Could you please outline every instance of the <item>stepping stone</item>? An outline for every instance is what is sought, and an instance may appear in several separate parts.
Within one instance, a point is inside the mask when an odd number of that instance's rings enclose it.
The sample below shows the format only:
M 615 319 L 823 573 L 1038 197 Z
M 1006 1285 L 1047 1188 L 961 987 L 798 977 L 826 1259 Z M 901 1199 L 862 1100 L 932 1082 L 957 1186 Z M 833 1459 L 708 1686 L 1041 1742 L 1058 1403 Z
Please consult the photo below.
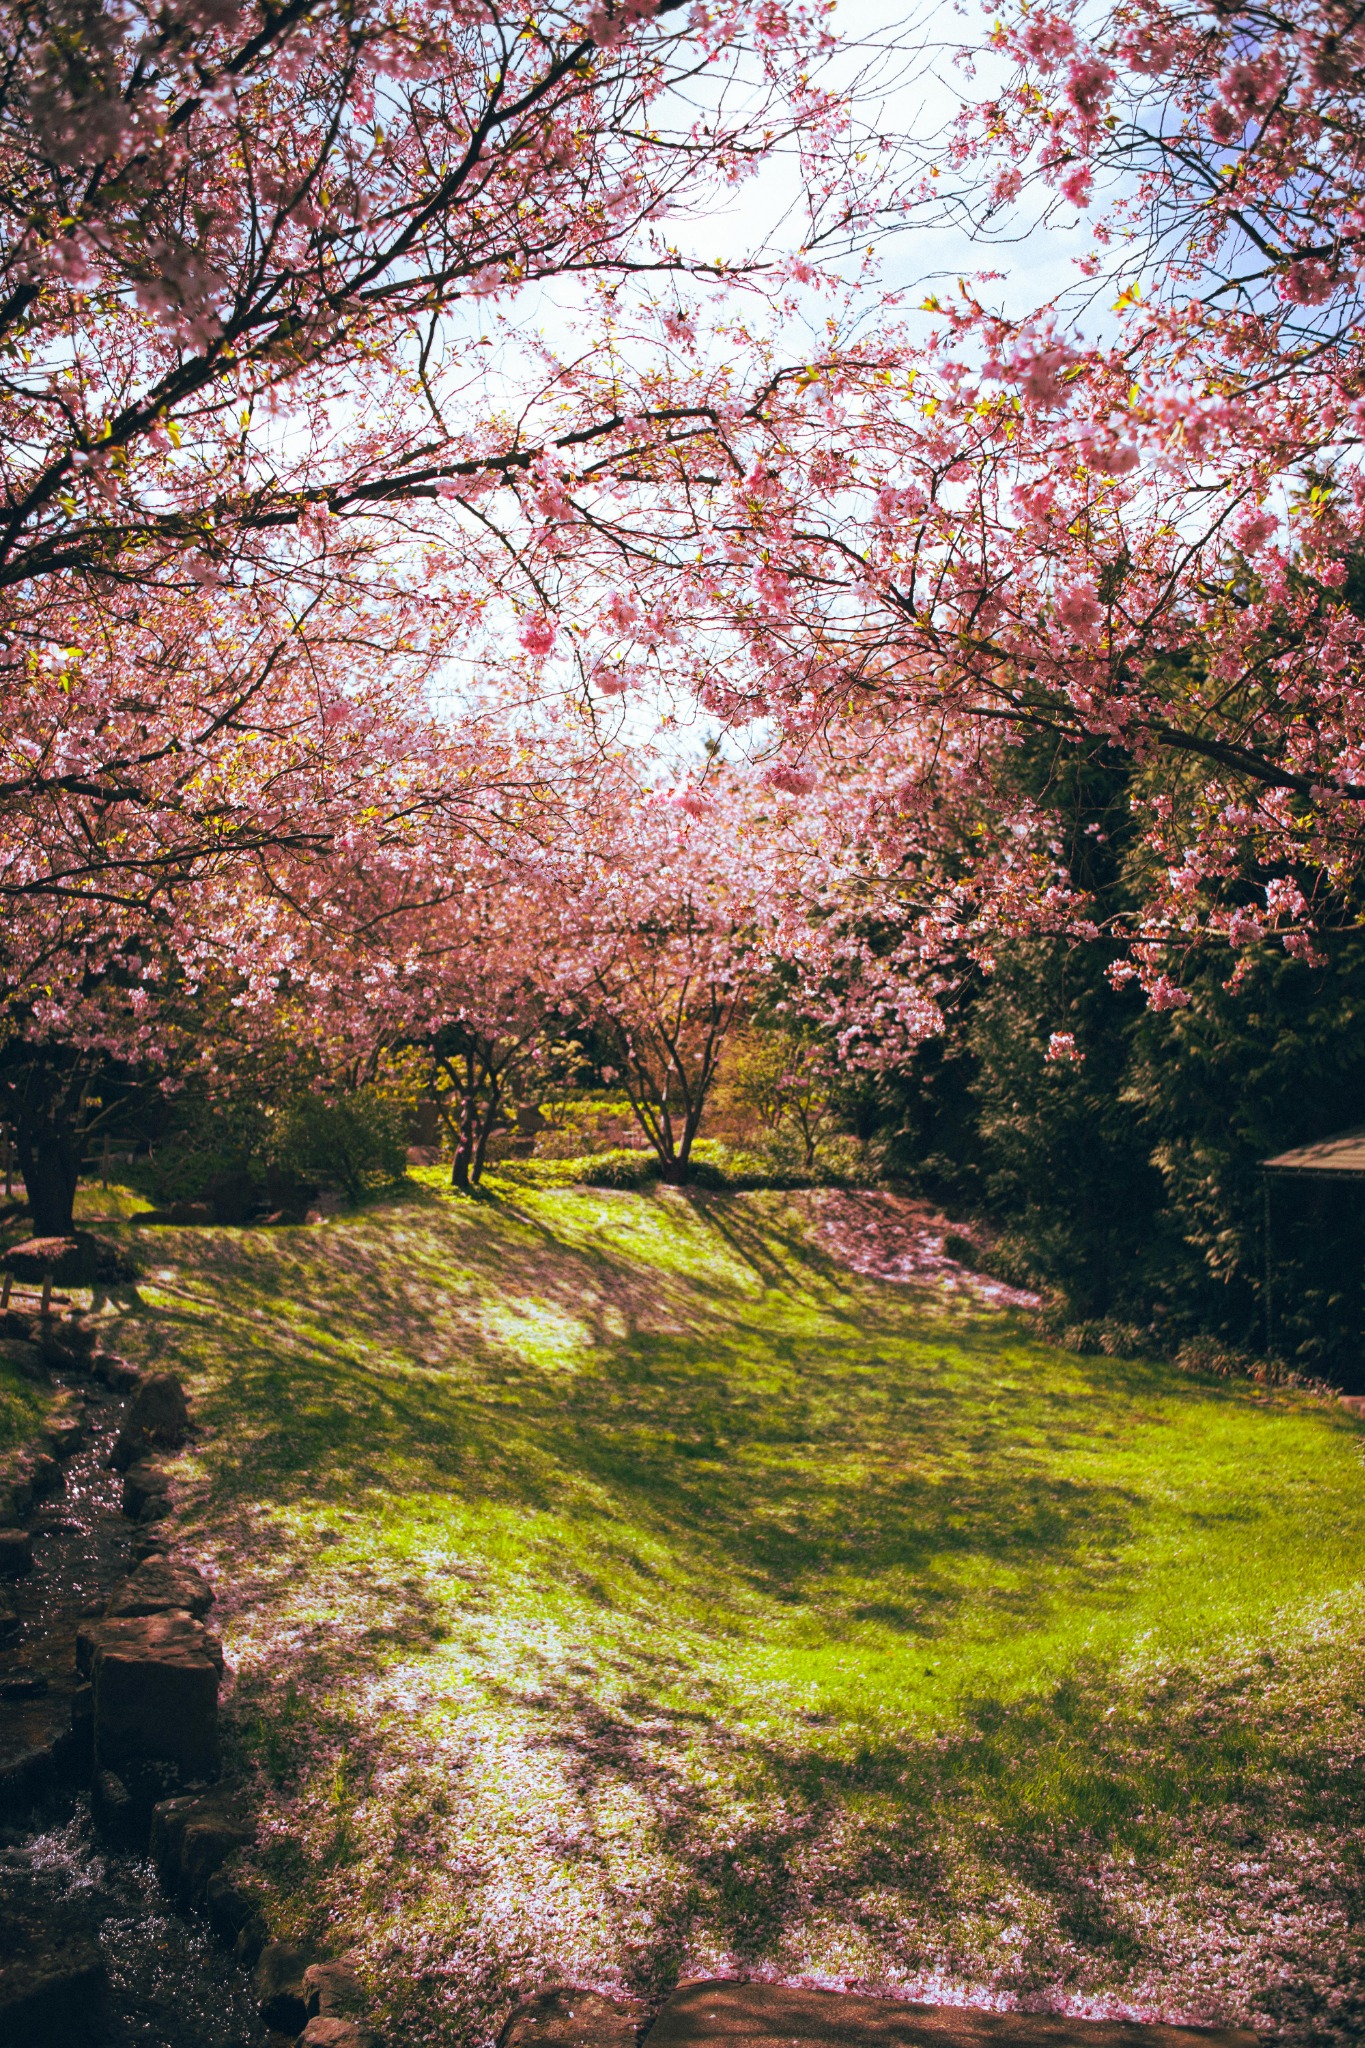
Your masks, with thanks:
M 180 1610 L 200 1620 L 206 1615 L 214 1600 L 213 1589 L 197 1570 L 190 1566 L 173 1564 L 161 1556 L 148 1556 L 115 1592 L 105 1610 L 109 1618 L 128 1618 Z
M 229 1790 L 184 1796 L 161 1802 L 152 1810 L 149 1849 L 163 1887 L 183 1908 L 197 1903 L 205 1896 L 210 1881 L 235 1850 L 249 1844 L 255 1837 L 255 1825 Z
M 1083 2020 L 1059 2015 L 1031 2015 L 909 2004 L 820 1990 L 793 1989 L 762 1983 L 716 1980 L 683 1985 L 669 2000 L 646 2037 L 646 2048 L 710 2048 L 723 2042 L 743 2043 L 745 2048 L 1256 2048 L 1258 2038 L 1251 2030 Z
M 126 1393 L 137 1387 L 143 1376 L 140 1368 L 119 1355 L 106 1351 L 97 1351 L 92 1360 L 92 1369 L 97 1377 L 114 1392 Z
M 218 1641 L 188 1615 L 166 1614 L 85 1624 L 77 1634 L 77 1668 L 93 1682 L 95 1760 L 97 1767 L 125 1775 L 124 1765 L 149 1762 L 173 1765 L 187 1778 L 214 1778 L 218 1759 L 217 1698 L 223 1659 Z
M 317 1958 L 311 1947 L 277 1940 L 268 1944 L 261 1952 L 252 1975 L 252 1988 L 259 2002 L 260 2016 L 264 2027 L 297 2037 L 308 2023 L 307 1999 L 304 1984 L 305 1971 Z
M 644 2009 L 637 2001 L 609 1998 L 597 1992 L 563 1986 L 543 1992 L 514 2009 L 499 2038 L 498 2048 L 634 2048 L 644 2019 Z
M 84 1426 L 80 1418 L 73 1415 L 61 1415 L 50 1422 L 45 1431 L 45 1440 L 49 1452 L 60 1460 L 65 1460 L 81 1447 L 84 1437 Z
M 309 2020 L 298 2040 L 297 2048 L 375 2048 L 377 2037 L 365 2026 L 348 2018 L 333 2016 L 315 2016 Z
M 137 1461 L 125 1471 L 122 1492 L 122 1512 L 131 1519 L 159 1520 L 169 1513 L 169 1480 L 163 1469 L 151 1459 Z
M 363 1988 L 354 1966 L 345 1959 L 311 1964 L 304 1972 L 303 1985 L 306 2006 L 310 2018 L 317 2016 L 332 2018 L 354 2019 L 363 2014 L 366 2002 Z
M 111 1462 L 116 1470 L 125 1471 L 156 1449 L 177 1449 L 184 1445 L 189 1432 L 188 1404 L 181 1382 L 171 1372 L 159 1372 L 142 1378 L 112 1451 Z

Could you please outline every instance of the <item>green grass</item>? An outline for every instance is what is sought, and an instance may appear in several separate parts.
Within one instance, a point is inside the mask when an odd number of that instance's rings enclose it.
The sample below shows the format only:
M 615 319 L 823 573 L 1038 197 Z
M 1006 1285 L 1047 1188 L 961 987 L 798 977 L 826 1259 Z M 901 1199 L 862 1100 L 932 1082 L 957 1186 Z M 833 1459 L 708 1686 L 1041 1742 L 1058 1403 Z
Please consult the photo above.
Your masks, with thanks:
M 188 1369 L 207 1434 L 186 1472 L 185 1537 L 226 1580 L 222 1614 L 240 1755 L 261 1777 L 272 1825 L 257 1864 L 277 1922 L 359 1947 L 405 2041 L 486 2040 L 518 1985 L 564 1976 L 661 1994 L 681 1971 L 750 1968 L 877 1988 L 1194 2017 L 1252 2017 L 1284 2034 L 1351 2024 L 1360 1911 L 1365 1490 L 1357 1426 L 1308 1397 L 1190 1380 L 1166 1366 L 1057 1353 L 1002 1314 L 950 1313 L 927 1296 L 851 1275 L 821 1253 L 810 1197 L 641 1195 L 494 1184 L 490 1200 L 453 1202 L 430 1173 L 400 1199 L 317 1229 L 158 1232 L 121 1343 Z
M 39 1388 L 24 1378 L 4 1356 L 0 1345 L 0 1455 L 21 1446 L 35 1435 L 49 1405 L 48 1398 Z

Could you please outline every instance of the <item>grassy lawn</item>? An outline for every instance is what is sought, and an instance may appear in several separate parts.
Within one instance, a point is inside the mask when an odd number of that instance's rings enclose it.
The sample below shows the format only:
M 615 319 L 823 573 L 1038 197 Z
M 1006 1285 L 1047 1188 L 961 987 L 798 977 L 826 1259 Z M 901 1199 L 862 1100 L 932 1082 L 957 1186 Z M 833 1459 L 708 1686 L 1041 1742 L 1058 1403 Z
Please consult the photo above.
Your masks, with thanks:
M 681 1973 L 737 1969 L 928 1997 L 1196 2019 L 1242 2018 L 1298 2041 L 1358 2038 L 1364 2023 L 1365 1479 L 1355 1423 L 1322 1403 L 1039 1346 L 1018 1322 L 847 1273 L 821 1251 L 810 1197 L 498 1189 L 483 1203 L 452 1201 L 430 1176 L 398 1200 L 314 1229 L 161 1231 L 143 1241 L 152 1266 L 117 1340 L 128 1353 L 185 1369 L 210 1432 L 184 1466 L 183 1540 L 220 1575 L 238 1744 L 265 1784 L 271 1831 L 258 1859 L 277 1923 L 359 1949 L 404 2042 L 484 2043 L 519 1990 L 564 1977 L 661 1996 Z

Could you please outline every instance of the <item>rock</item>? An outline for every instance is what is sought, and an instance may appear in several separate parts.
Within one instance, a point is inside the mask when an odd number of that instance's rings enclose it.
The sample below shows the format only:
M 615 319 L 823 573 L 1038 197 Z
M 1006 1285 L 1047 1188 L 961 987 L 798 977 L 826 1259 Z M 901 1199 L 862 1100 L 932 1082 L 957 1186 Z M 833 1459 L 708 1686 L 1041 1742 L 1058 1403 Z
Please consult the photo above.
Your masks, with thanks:
M 20 1701 L 44 1697 L 49 1691 L 49 1680 L 44 1674 L 23 1670 L 11 1672 L 0 1680 L 0 1701 Z
M 649 2048 L 798 2048 L 1255 2048 L 1260 2036 L 1240 2028 L 1190 2028 L 1161 2024 L 1086 2020 L 1063 2015 L 984 2011 L 965 2007 L 937 2007 L 830 1991 L 733 1980 L 685 1982 L 669 1999 L 649 2032 Z
M 304 1988 L 304 1974 L 315 1954 L 310 1948 L 284 1942 L 270 1942 L 261 1951 L 252 1974 L 253 1990 L 260 2002 L 260 2015 L 264 2025 L 296 2036 L 308 2021 Z
M 125 1393 L 137 1387 L 143 1377 L 140 1368 L 117 1354 L 101 1350 L 95 1353 L 91 1363 L 95 1376 L 113 1391 Z
M 263 1916 L 255 1910 L 238 1931 L 234 1947 L 237 1960 L 245 1969 L 252 1970 L 269 1942 L 269 1928 Z
M 122 1779 L 113 1771 L 104 1770 L 95 1772 L 91 1782 L 90 1799 L 92 1816 L 98 1828 L 115 1842 L 135 1845 L 140 1832 L 139 1820 L 133 1796 Z
M 66 1237 L 33 1238 L 14 1246 L 5 1254 L 3 1264 L 15 1278 L 39 1284 L 48 1279 L 58 1285 L 85 1285 L 94 1278 L 97 1253 L 96 1242 L 88 1233 L 78 1232 Z
M 313 1963 L 304 1971 L 303 1988 L 308 2016 L 357 2017 L 362 2013 L 366 2003 L 364 1989 L 353 1965 L 345 1960 Z
M 376 2037 L 369 2028 L 351 2019 L 327 2016 L 319 2016 L 311 2018 L 298 2038 L 298 2048 L 374 2048 Z
M 13 1580 L 24 1575 L 31 1569 L 33 1560 L 31 1542 L 28 1532 L 20 1528 L 0 1528 L 0 1579 Z
M 33 1507 L 33 1491 L 31 1482 L 26 1473 L 11 1465 L 5 1480 L 0 1485 L 0 1527 L 12 1526 L 27 1517 Z
M 32 1813 L 33 1808 L 50 1797 L 57 1786 L 60 1730 L 42 1726 L 30 1740 L 21 1733 L 18 1742 L 6 1742 L 0 1753 L 0 1820 L 11 1821 Z
M 93 1930 L 73 1922 L 71 1916 L 35 1909 L 27 1911 L 9 1909 L 0 1914 L 0 2040 L 17 2048 L 83 2048 L 103 2033 L 101 2005 L 106 1982 L 104 1966 Z
M 33 1452 L 25 1460 L 26 1471 L 34 1500 L 45 1499 L 64 1488 L 65 1482 L 63 1471 L 56 1458 L 45 1452 Z
M 183 1909 L 203 1901 L 210 1882 L 231 1854 L 254 1840 L 255 1828 L 244 1808 L 231 1794 L 218 1792 L 163 1801 L 152 1811 L 149 1847 L 163 1886 Z M 248 1916 L 244 1912 L 238 1925 Z
M 645 2015 L 643 2006 L 631 1999 L 616 2000 L 592 1991 L 564 1987 L 546 1991 L 517 2007 L 509 2018 L 499 2039 L 499 2048 L 634 2048 Z
M 222 1665 L 221 1647 L 196 1619 L 174 1614 L 105 1620 L 81 1627 L 77 1637 L 77 1662 L 94 1686 L 94 1745 L 96 1768 L 117 1770 L 126 1777 L 125 1765 L 147 1763 L 170 1765 L 186 1779 L 214 1777 L 218 1766 L 218 1688 Z
M 44 1320 L 37 1338 L 45 1365 L 59 1369 L 86 1370 L 93 1347 L 93 1334 L 79 1322 L 68 1317 L 59 1321 L 53 1318 Z
M 48 1424 L 44 1437 L 48 1452 L 60 1461 L 67 1459 L 81 1446 L 84 1438 L 84 1425 L 78 1417 L 63 1414 Z
M 131 1519 L 157 1519 L 169 1512 L 169 1481 L 163 1469 L 151 1460 L 142 1460 L 129 1467 L 125 1473 L 122 1492 L 122 1512 Z M 156 1510 L 150 1515 L 146 1512 L 154 1502 Z
M 186 1826 L 182 1845 L 178 1897 L 184 1906 L 199 1904 L 204 1898 L 209 1881 L 237 1850 L 250 1846 L 255 1840 L 255 1827 L 244 1813 L 225 1812 L 216 1814 L 206 1812 L 193 1818 Z
M 214 1936 L 227 1947 L 235 1946 L 238 1936 L 252 1919 L 256 1911 L 255 1900 L 238 1882 L 220 1868 L 208 1878 L 205 1888 L 204 1903 Z
M 18 1632 L 20 1625 L 20 1616 L 10 1596 L 0 1593 L 0 1641 L 7 1640 Z
M 43 1352 L 37 1344 L 13 1337 L 0 1337 L 0 1362 L 30 1381 L 40 1381 L 46 1376 Z
M 93 1735 L 93 1686 L 87 1683 L 77 1687 L 71 1695 L 69 1752 L 72 1774 L 88 1779 L 93 1770 L 94 1758 Z
M 160 1555 L 148 1555 L 114 1594 L 105 1611 L 109 1618 L 134 1617 L 181 1610 L 199 1620 L 206 1616 L 214 1600 L 213 1590 L 199 1572 L 190 1566 L 173 1564 Z
M 111 1462 L 116 1470 L 125 1470 L 154 1449 L 180 1449 L 189 1435 L 189 1410 L 183 1386 L 171 1372 L 158 1372 L 142 1379 L 125 1418 L 111 1456 Z

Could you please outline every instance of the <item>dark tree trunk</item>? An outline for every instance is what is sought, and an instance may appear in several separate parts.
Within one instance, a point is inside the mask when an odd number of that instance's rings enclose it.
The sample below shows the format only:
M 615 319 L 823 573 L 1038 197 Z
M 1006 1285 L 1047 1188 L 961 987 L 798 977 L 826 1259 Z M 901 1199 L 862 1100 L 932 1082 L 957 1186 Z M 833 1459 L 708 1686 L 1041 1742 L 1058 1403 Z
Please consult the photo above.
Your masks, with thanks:
M 451 1186 L 467 1194 L 471 1187 L 471 1167 L 475 1164 L 476 1148 L 475 1117 L 476 1111 L 475 1078 L 471 1071 L 462 1097 L 460 1117 L 453 1150 Z
M 78 1184 L 81 1147 L 80 1131 L 55 1117 L 34 1126 L 21 1121 L 14 1136 L 25 1185 L 35 1236 L 71 1236 L 74 1226 L 74 1200 Z

